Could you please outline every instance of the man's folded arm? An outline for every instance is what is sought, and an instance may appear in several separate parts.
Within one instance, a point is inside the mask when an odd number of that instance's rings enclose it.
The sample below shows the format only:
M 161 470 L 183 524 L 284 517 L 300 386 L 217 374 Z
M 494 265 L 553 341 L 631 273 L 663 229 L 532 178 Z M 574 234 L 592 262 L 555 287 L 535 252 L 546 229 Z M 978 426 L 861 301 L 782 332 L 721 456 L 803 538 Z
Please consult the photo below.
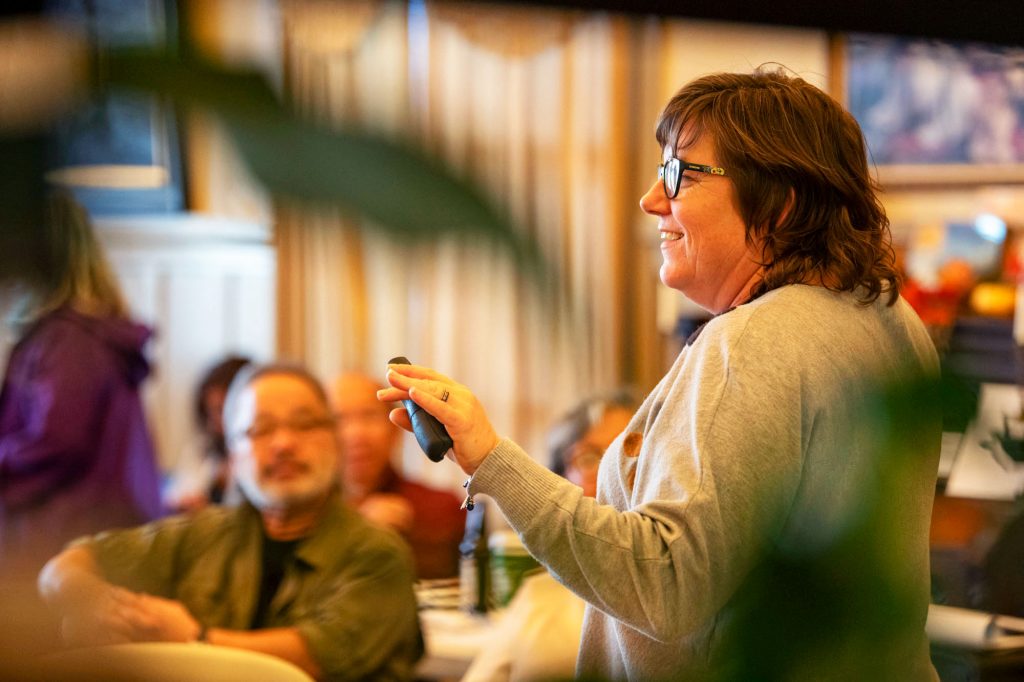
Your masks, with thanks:
M 254 651 L 271 655 L 293 663 L 314 678 L 320 679 L 322 675 L 320 667 L 313 657 L 305 640 L 296 627 L 280 627 L 246 631 L 211 628 L 206 631 L 205 641 L 210 644 Z

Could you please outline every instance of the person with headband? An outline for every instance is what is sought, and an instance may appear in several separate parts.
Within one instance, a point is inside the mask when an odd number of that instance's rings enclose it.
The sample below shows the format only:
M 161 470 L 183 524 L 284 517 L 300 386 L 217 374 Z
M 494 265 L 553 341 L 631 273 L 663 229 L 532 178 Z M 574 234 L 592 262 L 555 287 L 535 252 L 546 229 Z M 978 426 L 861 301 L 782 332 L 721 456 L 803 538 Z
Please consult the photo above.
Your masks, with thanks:
M 901 420 L 891 403 L 876 402 L 891 430 L 915 442 L 917 455 L 894 468 L 897 478 L 872 488 L 882 462 L 874 430 L 857 426 L 873 387 L 937 374 L 938 356 L 922 323 L 902 298 L 886 216 L 869 169 L 863 136 L 855 119 L 827 94 L 798 77 L 764 67 L 750 74 L 716 73 L 686 84 L 665 106 L 655 131 L 663 162 L 639 206 L 656 220 L 661 242 L 660 280 L 715 315 L 688 339 L 678 356 L 601 459 L 597 500 L 536 462 L 512 440 L 498 436 L 472 389 L 428 367 L 392 364 L 381 401 L 410 399 L 441 421 L 454 441 L 451 456 L 470 477 L 466 492 L 493 498 L 532 554 L 587 604 L 576 674 L 599 679 L 705 679 L 725 674 L 737 664 L 738 627 L 755 619 L 743 598 L 758 572 L 780 555 L 797 559 L 829 553 L 869 506 L 889 509 L 884 537 L 864 533 L 856 556 L 817 588 L 807 583 L 798 598 L 811 599 L 838 585 L 878 584 L 899 597 L 900 613 L 862 626 L 888 622 L 899 628 L 881 638 L 862 628 L 855 637 L 811 625 L 817 649 L 801 661 L 778 661 L 799 678 L 935 680 L 924 627 L 929 599 L 928 532 L 942 426 Z M 405 409 L 390 414 L 397 424 L 410 427 Z

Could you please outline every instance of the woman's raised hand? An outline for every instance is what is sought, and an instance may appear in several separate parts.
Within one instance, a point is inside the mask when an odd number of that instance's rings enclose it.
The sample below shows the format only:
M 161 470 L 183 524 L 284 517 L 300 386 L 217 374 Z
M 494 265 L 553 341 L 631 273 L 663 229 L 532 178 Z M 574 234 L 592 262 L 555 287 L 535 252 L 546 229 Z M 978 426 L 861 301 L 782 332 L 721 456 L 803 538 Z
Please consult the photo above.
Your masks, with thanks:
M 390 402 L 411 399 L 443 424 L 452 438 L 454 459 L 466 473 L 472 475 L 483 460 L 500 440 L 493 428 L 481 403 L 469 389 L 442 374 L 424 366 L 401 364 L 389 364 L 387 379 L 392 387 L 379 390 L 377 396 L 380 401 Z M 412 430 L 408 415 L 404 407 L 391 410 L 390 417 L 392 422 L 408 431 Z

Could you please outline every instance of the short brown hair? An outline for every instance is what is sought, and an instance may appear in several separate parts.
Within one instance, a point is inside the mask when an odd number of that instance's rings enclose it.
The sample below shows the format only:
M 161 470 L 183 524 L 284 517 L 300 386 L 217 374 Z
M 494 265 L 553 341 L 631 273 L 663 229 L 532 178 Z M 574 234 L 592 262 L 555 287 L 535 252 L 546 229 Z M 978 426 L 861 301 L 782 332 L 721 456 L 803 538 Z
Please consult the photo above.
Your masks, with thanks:
M 736 189 L 738 209 L 746 225 L 748 243 L 762 243 L 763 280 L 752 291 L 753 298 L 786 284 L 820 282 L 833 291 L 862 291 L 861 301 L 868 304 L 887 292 L 890 306 L 898 299 L 900 283 L 887 217 L 876 194 L 879 188 L 869 172 L 864 139 L 857 121 L 835 100 L 802 79 L 763 66 L 751 74 L 719 73 L 701 77 L 684 86 L 667 104 L 657 124 L 656 137 L 662 147 L 688 146 L 707 133 L 717 153 L 716 164 L 725 168 Z

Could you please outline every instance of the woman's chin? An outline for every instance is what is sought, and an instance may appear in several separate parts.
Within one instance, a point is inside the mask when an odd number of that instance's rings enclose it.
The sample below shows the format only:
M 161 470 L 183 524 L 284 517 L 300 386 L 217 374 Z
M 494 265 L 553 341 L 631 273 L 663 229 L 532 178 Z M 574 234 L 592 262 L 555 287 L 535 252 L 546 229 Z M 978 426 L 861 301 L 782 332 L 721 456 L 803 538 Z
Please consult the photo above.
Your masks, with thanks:
M 659 276 L 663 285 L 680 292 L 686 294 L 686 280 L 672 263 L 663 262 L 659 271 Z

